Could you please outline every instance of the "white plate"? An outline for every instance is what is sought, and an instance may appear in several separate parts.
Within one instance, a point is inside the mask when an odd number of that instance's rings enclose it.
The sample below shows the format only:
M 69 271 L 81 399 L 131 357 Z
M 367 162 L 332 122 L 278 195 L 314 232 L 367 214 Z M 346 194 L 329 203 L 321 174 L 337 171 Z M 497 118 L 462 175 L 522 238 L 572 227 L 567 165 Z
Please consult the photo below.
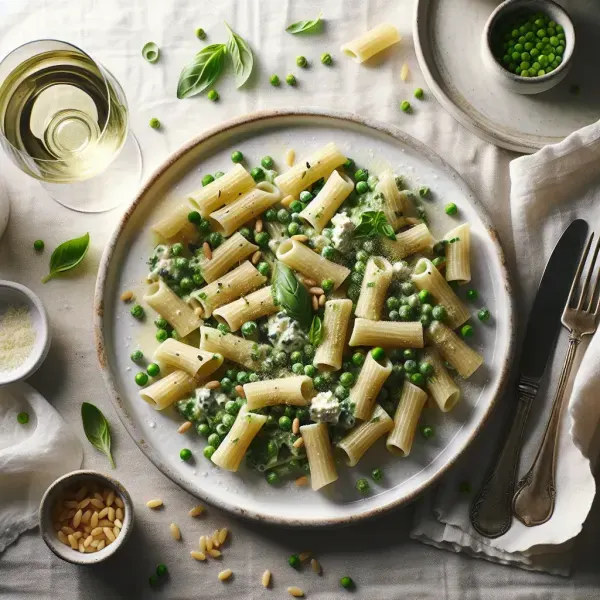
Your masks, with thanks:
M 537 95 L 527 96 L 511 92 L 494 81 L 486 72 L 480 54 L 481 33 L 489 16 L 499 4 L 499 0 L 416 0 L 413 34 L 416 53 L 425 78 L 434 95 L 452 116 L 478 136 L 496 145 L 520 152 L 532 153 L 545 145 L 559 142 L 572 132 L 596 121 L 599 117 L 600 97 L 600 78 L 592 76 L 594 57 L 600 56 L 600 11 L 596 0 L 558 0 L 560 4 L 568 11 L 574 23 L 576 34 L 576 47 L 571 70 L 563 82 L 551 90 Z M 574 83 L 581 88 L 577 96 L 569 90 Z
M 262 113 L 234 120 L 197 138 L 171 157 L 151 178 L 127 212 L 108 245 L 100 267 L 96 291 L 95 322 L 100 363 L 117 412 L 139 446 L 162 472 L 193 494 L 224 509 L 245 516 L 288 525 L 318 525 L 337 524 L 374 515 L 411 500 L 442 474 L 465 448 L 480 428 L 506 379 L 513 343 L 513 307 L 504 259 L 494 231 L 477 200 L 461 178 L 435 154 L 399 130 L 351 116 L 301 111 Z M 230 152 L 241 149 L 249 165 L 256 165 L 264 154 L 272 155 L 281 170 L 286 149 L 293 148 L 299 159 L 332 140 L 347 154 L 376 174 L 388 166 L 407 177 L 412 186 L 427 185 L 433 190 L 431 228 L 439 236 L 457 223 L 445 214 L 442 206 L 449 201 L 459 205 L 461 217 L 471 223 L 473 234 L 473 284 L 481 293 L 477 307 L 486 304 L 494 317 L 487 325 L 475 325 L 474 345 L 484 353 L 486 363 L 468 383 L 463 385 L 464 399 L 454 411 L 443 416 L 438 410 L 426 409 L 422 422 L 435 426 L 436 436 L 428 442 L 419 436 L 409 459 L 398 459 L 388 455 L 381 441 L 353 470 L 340 465 L 340 480 L 321 493 L 293 486 L 270 487 L 261 475 L 242 470 L 237 475 L 219 470 L 202 456 L 203 441 L 192 431 L 184 436 L 175 432 L 181 420 L 173 409 L 158 413 L 139 398 L 134 376 L 137 369 L 128 356 L 139 345 L 148 357 L 157 345 L 151 320 L 146 329 L 129 315 L 129 307 L 118 299 L 123 290 L 132 290 L 141 298 L 147 269 L 146 261 L 155 243 L 149 225 L 157 219 L 158 213 L 199 186 L 202 175 L 231 167 Z M 372 484 L 372 494 L 362 498 L 353 486 L 358 478 L 368 476 L 373 467 L 382 467 L 385 475 L 382 485 Z M 198 459 L 187 464 L 179 459 L 179 450 L 187 445 Z

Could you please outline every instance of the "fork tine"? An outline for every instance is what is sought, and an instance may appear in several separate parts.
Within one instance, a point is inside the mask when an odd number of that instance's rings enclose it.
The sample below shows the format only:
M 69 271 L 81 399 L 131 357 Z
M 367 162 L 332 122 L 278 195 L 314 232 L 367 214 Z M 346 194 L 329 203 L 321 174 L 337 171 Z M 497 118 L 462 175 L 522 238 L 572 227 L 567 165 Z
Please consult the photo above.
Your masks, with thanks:
M 592 241 L 594 237 L 594 233 L 592 233 L 587 243 L 584 251 L 580 259 L 575 276 L 574 277 L 567 301 L 566 306 L 570 307 L 573 300 L 574 294 L 587 258 Z
M 600 269 L 598 269 L 596 274 L 589 298 L 589 302 L 585 311 L 590 312 L 595 298 L 599 288 L 600 282 Z M 596 260 L 600 250 L 600 236 L 597 241 L 592 262 L 590 269 L 590 276 L 592 275 L 593 271 L 594 264 Z
M 586 299 L 594 267 L 598 252 L 598 244 L 596 244 L 592 258 L 590 263 L 585 281 L 583 285 L 577 307 L 577 310 L 581 310 Z M 589 252 L 589 246 L 588 249 Z

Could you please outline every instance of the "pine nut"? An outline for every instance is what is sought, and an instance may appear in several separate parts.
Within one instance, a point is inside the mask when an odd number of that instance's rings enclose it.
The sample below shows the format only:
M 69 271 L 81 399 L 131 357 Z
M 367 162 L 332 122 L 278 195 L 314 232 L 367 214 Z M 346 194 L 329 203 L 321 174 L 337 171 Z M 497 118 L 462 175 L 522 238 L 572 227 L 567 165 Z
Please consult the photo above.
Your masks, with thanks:
M 318 299 L 317 297 L 313 295 L 312 298 L 312 305 L 313 309 L 315 312 L 318 311 L 319 307 Z
M 262 256 L 262 254 L 260 250 L 257 250 L 252 256 L 251 261 L 253 265 L 257 265 L 260 260 Z
M 115 496 L 115 503 L 117 507 L 122 509 L 124 508 L 124 504 L 122 499 L 118 496 Z
M 81 519 L 81 522 L 85 524 L 88 524 L 90 520 L 92 515 L 92 511 L 88 510 L 84 512 Z
M 263 223 L 262 219 L 258 218 L 255 224 L 255 230 L 258 234 L 259 233 L 263 231 Z
M 261 581 L 262 585 L 266 588 L 268 588 L 270 584 L 271 578 L 271 573 L 269 570 L 265 570 L 265 571 L 262 576 Z
M 181 540 L 181 534 L 180 529 L 175 523 L 171 523 L 169 527 L 172 538 L 178 541 Z
M 223 528 L 219 531 L 219 535 L 218 537 L 220 545 L 224 545 L 223 544 L 226 540 L 228 536 L 228 530 L 227 528 Z
M 72 549 L 76 550 L 78 549 L 78 545 L 77 541 L 74 537 L 74 535 L 69 535 L 67 539 Z
M 306 476 L 302 476 L 295 480 L 295 485 L 299 487 L 304 486 L 308 484 L 308 479 Z
M 206 383 L 204 387 L 208 389 L 216 389 L 220 388 L 221 384 L 220 381 L 216 380 L 213 380 Z
M 200 551 L 204 552 L 207 550 L 206 537 L 207 536 L 202 535 L 199 539 L 199 545 Z
M 103 533 L 103 531 L 102 527 L 96 527 L 89 533 L 93 536 L 97 536 Z
M 153 509 L 161 507 L 163 505 L 163 501 L 160 499 L 153 499 L 149 501 L 146 504 L 147 507 Z
M 108 519 L 109 521 L 114 522 L 114 521 L 116 517 L 116 512 L 114 508 L 113 507 L 109 507 L 108 514 Z
M 213 548 L 213 545 L 212 540 L 209 536 L 204 536 L 205 540 L 205 543 L 206 549 L 209 553 Z
M 94 512 L 90 520 L 90 525 L 92 528 L 93 529 L 97 527 L 99 519 L 99 514 L 98 512 Z
M 302 234 L 298 234 L 291 236 L 291 239 L 297 241 L 301 243 L 304 243 L 308 241 L 308 237 L 306 235 Z
M 207 260 L 211 260 L 212 258 L 212 250 L 208 242 L 204 242 L 203 245 L 203 251 L 204 255 Z
M 235 390 L 240 397 L 242 398 L 246 398 L 245 392 L 243 386 L 241 385 L 237 385 L 235 388 Z
M 126 290 L 128 291 L 125 291 L 121 294 L 120 299 L 124 302 L 129 302 L 133 300 L 134 296 L 133 292 L 130 290 Z
M 120 529 L 118 527 L 114 526 L 112 530 L 113 534 L 115 537 L 115 538 L 119 536 L 120 533 Z
M 286 152 L 285 156 L 285 160 L 286 164 L 290 167 L 293 166 L 295 159 L 295 151 L 292 149 L 288 149 Z
M 293 434 L 297 435 L 299 431 L 300 427 L 300 422 L 298 418 L 296 417 L 293 421 L 292 426 L 292 430 Z
M 201 318 L 204 314 L 204 310 L 202 306 L 198 306 L 194 309 L 194 313 L 197 317 Z
M 297 448 L 298 449 L 303 447 L 304 445 L 304 441 L 302 437 L 300 437 L 293 443 L 293 447 Z
M 309 293 L 315 295 L 320 296 L 324 294 L 324 290 L 322 288 L 318 287 L 312 287 L 309 289 Z
M 94 507 L 101 510 L 101 509 L 105 508 L 105 505 L 103 501 L 96 498 L 92 498 L 90 502 Z
M 313 558 L 310 562 L 312 569 L 315 573 L 320 575 L 322 571 L 321 566 L 317 559 Z
M 68 526 L 64 526 L 60 529 L 65 535 L 69 535 L 74 533 L 74 529 Z
M 197 505 L 190 510 L 188 514 L 191 517 L 196 517 L 202 514 L 205 508 L 201 505 Z
M 190 554 L 193 559 L 200 561 L 204 561 L 206 560 L 206 556 L 203 552 L 197 551 L 191 551 Z
M 80 553 L 85 553 L 85 547 L 83 541 L 79 541 L 78 549 Z
M 64 544 L 69 545 L 69 542 L 67 537 L 63 531 L 61 530 L 60 529 L 57 533 L 57 535 L 60 541 Z
M 105 546 L 106 544 L 105 540 L 100 540 L 98 544 L 97 549 L 98 551 L 102 550 Z
M 102 519 L 107 516 L 108 512 L 108 507 L 104 507 L 98 514 L 98 518 L 101 519 Z
M 218 558 L 222 556 L 222 553 L 218 550 L 213 548 L 207 552 L 209 553 L 211 557 L 216 558 Z
M 113 491 L 110 491 L 106 499 L 105 504 L 106 506 L 111 507 L 114 502 L 115 498 L 115 495 Z
M 81 522 L 82 516 L 82 511 L 80 508 L 75 514 L 73 517 L 73 528 L 76 529 L 78 528 Z
M 114 542 L 116 538 L 111 528 L 107 527 L 103 527 L 103 532 L 106 537 L 106 538 L 112 542 Z
M 88 489 L 86 486 L 82 486 L 77 492 L 75 496 L 75 500 L 79 502 L 83 500 L 86 496 L 87 495 Z
M 303 562 L 311 558 L 312 553 L 307 551 L 308 552 L 303 552 L 298 555 L 299 559 Z
M 70 504 L 69 508 L 82 509 L 86 508 L 90 503 L 91 502 L 91 498 L 85 498 L 85 499 L 80 502 L 81 503 L 74 502 L 76 506 L 72 506 L 72 502 L 68 503 Z M 65 505 L 67 504 L 66 502 Z
M 121 529 L 123 528 L 123 524 L 122 523 L 119 519 L 115 519 L 114 524 L 117 528 Z
M 291 596 L 296 597 L 304 597 L 304 593 L 302 589 L 298 587 L 293 586 L 287 588 L 287 591 Z
M 177 430 L 178 433 L 182 434 L 186 432 L 192 427 L 193 423 L 191 421 L 187 421 L 180 425 L 180 426 Z
M 226 581 L 230 579 L 234 572 L 230 569 L 225 569 L 227 570 L 221 571 L 218 575 L 218 579 L 221 581 Z
M 312 279 L 308 278 L 304 278 L 303 281 L 304 285 L 310 288 L 313 287 L 317 286 L 317 282 Z
M 93 536 L 91 535 L 89 535 L 85 540 L 83 543 L 86 548 L 91 544 L 93 540 Z
M 321 295 L 319 298 L 319 306 L 324 306 L 326 302 L 326 297 L 325 295 Z

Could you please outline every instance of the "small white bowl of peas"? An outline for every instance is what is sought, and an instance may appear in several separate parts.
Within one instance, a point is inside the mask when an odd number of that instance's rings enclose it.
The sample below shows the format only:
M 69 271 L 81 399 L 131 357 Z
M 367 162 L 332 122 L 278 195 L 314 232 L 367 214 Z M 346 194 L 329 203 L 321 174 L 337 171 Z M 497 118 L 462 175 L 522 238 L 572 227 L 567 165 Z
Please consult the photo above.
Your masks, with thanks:
M 571 66 L 575 45 L 575 32 L 573 24 L 567 12 L 560 6 L 551 0 L 506 0 L 494 10 L 487 21 L 482 34 L 481 49 L 482 59 L 488 73 L 495 81 L 514 92 L 522 94 L 537 94 L 548 90 L 560 83 L 566 76 Z

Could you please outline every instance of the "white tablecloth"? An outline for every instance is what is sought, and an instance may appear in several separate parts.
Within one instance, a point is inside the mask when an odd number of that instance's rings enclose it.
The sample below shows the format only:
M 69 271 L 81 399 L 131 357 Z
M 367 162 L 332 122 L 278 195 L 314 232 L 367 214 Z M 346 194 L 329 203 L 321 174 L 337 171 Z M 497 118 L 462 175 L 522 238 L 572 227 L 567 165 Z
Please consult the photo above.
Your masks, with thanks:
M 524 572 L 438 551 L 408 539 L 413 509 L 408 507 L 377 521 L 338 531 L 288 531 L 235 520 L 210 506 L 205 517 L 194 521 L 186 515 L 195 500 L 166 479 L 141 453 L 120 424 L 109 402 L 97 365 L 92 329 L 92 301 L 96 268 L 105 243 L 122 210 L 88 216 L 64 209 L 45 197 L 37 184 L 1 158 L 0 175 L 8 183 L 13 209 L 10 225 L 0 244 L 0 278 L 16 280 L 32 288 L 46 304 L 52 325 L 53 345 L 47 361 L 31 381 L 84 439 L 79 416 L 79 403 L 89 399 L 101 407 L 113 425 L 114 452 L 119 466 L 115 474 L 128 488 L 135 500 L 137 525 L 128 546 L 113 560 L 94 568 L 79 568 L 54 558 L 33 530 L 0 556 L 0 598 L 41 600 L 60 596 L 61 600 L 126 598 L 231 599 L 284 598 L 287 585 L 300 585 L 309 598 L 325 600 L 346 596 L 337 581 L 347 573 L 357 582 L 356 598 L 462 600 L 578 600 L 600 598 L 599 539 L 593 534 L 600 521 L 600 506 L 594 510 L 576 548 L 576 573 L 571 580 Z M 130 101 L 132 125 L 142 147 L 147 174 L 190 137 L 230 117 L 266 108 L 307 106 L 344 109 L 395 124 L 434 149 L 465 177 L 487 208 L 499 231 L 510 262 L 514 259 L 508 204 L 508 161 L 515 156 L 479 140 L 456 123 L 427 92 L 425 102 L 412 101 L 415 111 L 407 116 L 397 106 L 418 84 L 426 89 L 413 52 L 411 38 L 412 0 L 228 0 L 209 2 L 205 0 L 0 0 L 0 56 L 24 41 L 45 37 L 63 39 L 81 46 L 106 65 L 121 82 Z M 179 102 L 174 95 L 180 69 L 201 46 L 193 31 L 201 25 L 208 33 L 207 42 L 225 41 L 223 18 L 250 42 L 255 52 L 256 83 L 236 92 L 231 80 L 217 84 L 222 99 L 214 104 L 201 97 Z M 397 24 L 405 39 L 378 67 L 358 67 L 338 53 L 341 43 L 385 19 Z M 90 230 L 93 244 L 85 266 L 65 279 L 41 285 L 50 251 L 39 257 L 32 249 L 33 240 L 43 238 L 48 248 Z M 222 565 L 194 563 L 188 553 L 200 534 L 227 525 L 234 534 Z M 328 26 L 320 36 L 297 38 L 283 31 L 289 22 L 315 17 L 322 8 Z M 285 563 L 289 553 L 310 549 L 319 557 L 325 572 L 320 579 L 308 570 L 297 573 Z M 158 593 L 150 590 L 147 579 L 159 561 L 168 565 L 171 576 Z M 152 39 L 163 51 L 160 63 L 151 66 L 140 57 L 143 44 Z M 106 459 L 85 442 L 84 467 L 106 470 Z M 267 81 L 272 72 L 283 77 L 293 71 L 298 78 L 299 86 L 272 88 Z M 162 512 L 150 512 L 143 503 L 151 497 L 161 497 L 167 505 Z M 272 570 L 275 589 L 268 591 L 260 586 L 260 576 L 266 567 Z M 167 525 L 173 521 L 181 525 L 184 542 L 172 541 Z M 225 567 L 233 568 L 235 580 L 223 585 L 215 577 Z M 295 56 L 305 54 L 313 65 L 306 72 L 295 67 Z M 409 82 L 402 84 L 398 71 L 405 60 L 412 67 Z M 326 69 L 318 60 L 324 50 L 334 55 L 334 66 Z M 153 115 L 161 120 L 164 128 L 158 133 L 146 125 Z

